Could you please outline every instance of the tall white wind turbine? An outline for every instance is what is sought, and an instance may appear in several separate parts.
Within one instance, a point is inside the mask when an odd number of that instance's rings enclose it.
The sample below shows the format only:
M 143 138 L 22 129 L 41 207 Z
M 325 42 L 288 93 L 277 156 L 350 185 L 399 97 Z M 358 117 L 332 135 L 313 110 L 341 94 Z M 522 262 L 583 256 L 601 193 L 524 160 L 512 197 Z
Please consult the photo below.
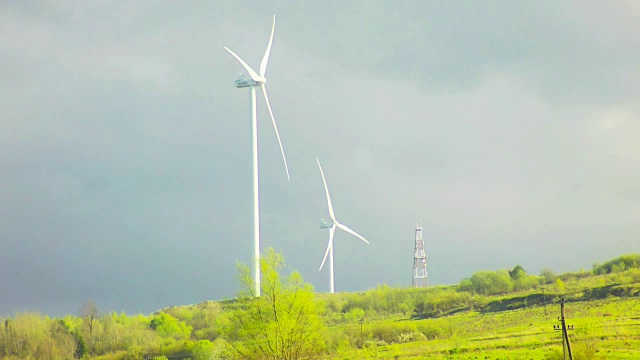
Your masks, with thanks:
M 336 227 L 341 229 L 357 237 L 369 245 L 369 242 L 363 237 L 345 225 L 338 222 L 335 216 L 323 171 L 318 159 L 316 158 L 321 174 L 323 181 L 327 199 L 329 212 L 331 220 L 331 224 L 322 218 L 320 228 L 329 228 L 329 242 L 322 262 L 319 269 L 321 271 L 323 267 L 328 256 L 329 256 L 330 278 L 330 293 L 334 293 L 335 289 L 334 284 L 334 275 L 333 252 L 333 240 Z
M 254 255 L 253 260 L 255 295 L 260 297 L 260 265 L 259 212 L 259 185 L 258 162 L 258 144 L 256 104 L 256 87 L 261 87 L 265 100 L 274 128 L 280 148 L 287 176 L 290 182 L 289 172 L 282 144 L 267 94 L 265 73 L 272 44 L 275 26 L 275 16 L 274 14 L 272 29 L 268 45 L 260 65 L 259 74 L 254 71 L 247 63 L 231 50 L 225 46 L 224 49 L 237 59 L 250 75 L 251 79 L 242 78 L 235 81 L 236 88 L 249 88 L 250 92 L 253 144 L 253 186 L 254 208 Z

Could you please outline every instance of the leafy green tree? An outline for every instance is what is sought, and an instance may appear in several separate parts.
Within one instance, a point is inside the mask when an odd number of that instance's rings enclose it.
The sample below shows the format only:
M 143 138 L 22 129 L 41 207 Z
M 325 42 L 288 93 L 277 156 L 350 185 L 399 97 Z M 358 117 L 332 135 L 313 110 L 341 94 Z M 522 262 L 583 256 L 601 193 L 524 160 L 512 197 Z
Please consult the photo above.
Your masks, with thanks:
M 506 271 L 502 270 L 503 271 L 480 271 L 473 274 L 470 280 L 473 291 L 479 294 L 486 295 L 490 295 L 506 293 L 512 289 L 512 279 Z
M 212 359 L 214 352 L 214 344 L 207 340 L 201 340 L 196 342 L 191 346 L 189 350 L 191 354 L 193 360 L 208 360 Z
M 463 292 L 472 292 L 474 291 L 474 287 L 473 284 L 469 278 L 464 278 L 466 279 L 462 279 L 459 285 L 457 286 L 457 290 Z
M 346 319 L 352 322 L 357 322 L 364 318 L 365 312 L 364 310 L 356 307 L 350 310 L 345 316 Z
M 594 268 L 593 270 L 594 274 L 599 275 L 607 274 L 625 271 L 625 270 L 635 268 L 640 268 L 640 254 L 627 254 L 619 257 L 606 262 L 602 265 L 594 264 Z
M 80 333 L 76 332 L 75 331 L 74 336 L 76 343 L 76 348 L 74 353 L 74 357 L 78 359 L 81 359 L 87 352 L 87 347 L 85 341 L 83 337 Z
M 402 313 L 402 314 L 406 316 L 407 314 L 411 312 L 412 307 L 408 304 L 403 302 L 399 305 L 399 309 Z
M 517 282 L 523 279 L 527 276 L 527 272 L 526 271 L 522 266 L 518 265 L 516 265 L 510 272 L 509 270 L 509 275 L 514 282 Z
M 262 275 L 261 288 L 262 296 L 258 297 L 253 291 L 253 282 L 250 269 L 246 266 L 239 265 L 241 283 L 244 289 L 239 295 L 241 303 L 232 312 L 224 334 L 238 357 L 244 359 L 281 359 L 285 360 L 302 359 L 317 359 L 323 354 L 325 347 L 323 339 L 324 326 L 319 316 L 320 310 L 319 304 L 315 302 L 313 288 L 303 281 L 299 273 L 293 272 L 286 277 L 281 274 L 284 264 L 282 256 L 269 247 L 261 259 L 261 271 Z
M 541 270 L 540 277 L 541 277 L 544 284 L 551 284 L 556 281 L 557 275 L 550 269 L 546 268 Z
M 517 291 L 529 289 L 534 287 L 539 284 L 539 278 L 535 276 L 531 276 L 527 274 L 526 270 L 520 265 L 516 265 L 510 272 L 509 270 L 509 275 L 513 282 L 513 289 Z
M 177 340 L 189 338 L 192 330 L 192 327 L 170 315 L 166 313 L 162 312 L 154 316 L 150 323 L 150 328 L 154 330 L 162 337 L 166 338 L 171 337 Z
M 124 358 L 127 360 L 143 360 L 144 358 L 144 351 L 143 347 L 139 344 L 136 343 L 129 347 L 128 351 L 127 352 L 127 356 Z

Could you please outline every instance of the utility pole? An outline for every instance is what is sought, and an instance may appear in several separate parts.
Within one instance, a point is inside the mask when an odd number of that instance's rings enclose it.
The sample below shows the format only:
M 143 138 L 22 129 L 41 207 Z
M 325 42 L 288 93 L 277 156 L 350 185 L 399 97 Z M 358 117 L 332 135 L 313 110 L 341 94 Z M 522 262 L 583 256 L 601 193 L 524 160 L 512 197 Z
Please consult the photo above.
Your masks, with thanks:
M 364 317 L 360 319 L 360 333 L 361 343 L 361 347 L 364 348 L 363 333 L 363 331 Z
M 567 330 L 572 330 L 574 329 L 573 325 L 569 325 L 569 327 L 567 327 L 564 314 L 564 308 L 565 300 L 563 297 L 561 300 L 561 316 L 558 318 L 562 325 L 554 325 L 554 330 L 558 331 L 562 331 L 563 349 L 563 359 L 566 360 L 568 352 L 569 360 L 573 360 L 568 334 Z
M 547 320 L 547 312 L 546 301 L 545 288 L 543 285 L 542 289 L 543 297 L 544 310 L 545 316 L 545 320 Z

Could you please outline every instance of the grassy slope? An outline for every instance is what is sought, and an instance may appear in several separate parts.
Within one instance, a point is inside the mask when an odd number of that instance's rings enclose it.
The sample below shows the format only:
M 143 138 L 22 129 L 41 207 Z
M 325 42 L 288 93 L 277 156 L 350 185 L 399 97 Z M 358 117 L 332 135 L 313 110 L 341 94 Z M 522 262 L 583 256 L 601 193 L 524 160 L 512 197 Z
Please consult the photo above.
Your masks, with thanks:
M 524 297 L 541 299 L 542 289 L 491 297 L 486 298 L 486 305 L 478 311 L 469 309 L 432 319 L 411 319 L 397 315 L 380 317 L 373 314 L 363 326 L 365 335 L 372 328 L 385 324 L 408 325 L 426 334 L 431 329 L 446 329 L 427 340 L 388 345 L 383 343 L 367 342 L 364 349 L 344 349 L 331 358 L 340 359 L 384 358 L 417 359 L 541 359 L 554 350 L 561 350 L 561 331 L 554 331 L 554 325 L 561 324 L 558 320 L 560 313 L 559 296 L 553 292 L 558 290 L 554 285 L 546 285 L 546 316 L 543 303 L 523 302 Z M 569 332 L 575 359 L 584 358 L 584 354 L 597 348 L 594 358 L 619 359 L 640 359 L 640 285 L 637 281 L 637 275 L 630 277 L 630 272 L 615 274 L 572 278 L 565 281 L 567 302 L 565 306 L 565 314 L 568 324 L 574 325 L 575 329 Z M 336 333 L 349 331 L 358 333 L 358 325 L 344 323 L 333 326 L 330 330 Z M 519 309 L 507 310 L 515 306 Z
M 446 340 L 426 341 L 400 345 L 403 358 L 419 358 L 427 355 L 434 359 L 474 359 L 481 354 L 492 359 L 502 358 L 521 359 L 542 359 L 551 347 L 559 347 L 561 343 L 560 332 L 553 330 L 553 326 L 557 324 L 558 306 L 547 306 L 547 318 L 544 314 L 544 307 L 539 307 L 486 314 L 475 312 L 466 312 L 447 317 L 460 334 Z M 574 349 L 590 344 L 597 346 L 601 353 L 606 354 L 608 359 L 640 359 L 640 308 L 638 299 L 612 299 L 571 303 L 566 306 L 566 317 L 576 328 L 569 333 Z M 428 322 L 433 320 L 428 319 L 419 321 Z
M 443 318 L 418 320 L 402 319 L 388 319 L 379 321 L 409 322 L 418 327 L 428 327 L 430 322 L 439 327 L 445 319 L 451 328 L 449 338 L 380 346 L 371 344 L 363 349 L 347 351 L 337 354 L 336 359 L 385 358 L 418 359 L 542 359 L 553 349 L 561 349 L 561 332 L 553 330 L 553 326 L 558 324 L 559 304 L 547 305 L 547 317 L 543 305 L 509 311 L 486 313 L 474 311 L 464 311 Z M 567 303 L 565 313 L 568 323 L 575 325 L 575 330 L 570 331 L 571 344 L 575 352 L 583 352 L 590 348 L 598 348 L 597 355 L 612 359 L 640 359 L 640 301 L 638 297 L 622 298 L 614 298 L 609 299 L 571 302 Z M 375 326 L 375 321 L 364 325 L 366 330 L 366 326 Z
M 335 311 L 328 311 L 329 335 L 344 339 L 348 332 L 352 342 L 347 346 L 332 345 L 333 350 L 326 359 L 364 359 L 368 358 L 413 359 L 543 359 L 555 351 L 561 351 L 561 331 L 554 331 L 554 325 L 559 325 L 558 317 L 560 312 L 558 289 L 554 283 L 544 286 L 546 309 L 541 300 L 543 288 L 503 295 L 482 297 L 476 309 L 457 309 L 436 318 L 414 319 L 398 314 L 390 315 L 368 310 L 363 328 L 365 348 L 356 348 L 360 342 L 360 324 Z M 568 324 L 574 325 L 575 329 L 569 332 L 575 359 L 640 359 L 640 269 L 616 274 L 589 276 L 585 273 L 569 273 L 564 282 L 566 302 L 565 313 Z M 413 329 L 429 338 L 390 344 L 369 340 L 373 329 L 385 326 Z M 344 304 L 354 297 L 364 297 L 376 289 L 365 293 L 319 294 L 318 298 L 325 303 L 333 301 L 338 304 Z M 580 357 L 590 349 L 599 351 L 591 357 Z M 402 292 L 410 292 L 416 289 L 395 289 Z M 436 288 L 420 290 L 422 295 Z M 225 307 L 234 306 L 232 301 L 225 303 Z

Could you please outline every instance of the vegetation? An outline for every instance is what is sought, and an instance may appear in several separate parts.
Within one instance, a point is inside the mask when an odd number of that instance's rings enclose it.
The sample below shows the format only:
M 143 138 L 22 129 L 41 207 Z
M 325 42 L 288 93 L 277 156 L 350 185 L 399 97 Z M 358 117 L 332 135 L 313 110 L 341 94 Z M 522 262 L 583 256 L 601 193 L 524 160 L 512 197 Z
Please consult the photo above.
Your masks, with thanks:
M 634 269 L 640 268 L 640 254 L 631 254 L 627 255 L 624 255 L 612 260 L 608 261 L 602 265 L 594 264 L 593 272 L 598 275 L 616 273 L 624 271 L 630 269 Z
M 556 274 L 550 269 L 543 270 L 539 276 L 531 275 L 519 264 L 508 270 L 476 272 L 456 286 L 436 286 L 425 289 L 393 288 L 382 285 L 365 292 L 334 294 L 315 294 L 296 271 L 285 275 L 283 257 L 269 249 L 262 260 L 262 297 L 253 295 L 249 269 L 240 265 L 240 279 L 243 289 L 236 300 L 166 308 L 148 316 L 100 312 L 93 300 L 81 306 L 78 315 L 53 318 L 35 313 L 20 313 L 0 320 L 0 359 L 192 359 L 297 359 L 301 358 L 348 359 L 381 358 L 400 359 L 559 359 L 562 355 L 560 334 L 552 329 L 557 322 L 559 298 L 567 297 L 566 313 L 569 323 L 576 327 L 570 334 L 575 359 L 638 359 L 640 353 L 640 254 L 626 255 L 593 266 L 593 270 Z
M 284 265 L 281 255 L 276 253 L 270 248 L 261 259 L 261 296 L 256 296 L 250 269 L 245 266 L 240 266 L 241 280 L 245 290 L 240 294 L 238 305 L 229 313 L 223 335 L 235 351 L 235 355 L 240 359 L 279 359 L 286 360 L 318 358 L 324 351 L 324 342 L 322 336 L 324 330 L 322 322 L 319 316 L 320 310 L 319 304 L 315 301 L 312 287 L 304 283 L 299 273 L 293 272 L 283 281 L 281 271 Z

